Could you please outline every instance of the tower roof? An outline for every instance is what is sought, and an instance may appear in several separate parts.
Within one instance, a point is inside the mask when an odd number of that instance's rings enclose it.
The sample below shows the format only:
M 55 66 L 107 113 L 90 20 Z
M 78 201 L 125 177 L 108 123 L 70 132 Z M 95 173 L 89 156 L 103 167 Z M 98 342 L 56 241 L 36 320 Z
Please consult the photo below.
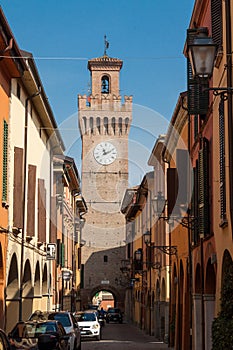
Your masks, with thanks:
M 112 58 L 106 55 L 103 55 L 103 56 L 91 59 L 88 62 L 88 69 L 91 70 L 96 69 L 100 69 L 100 67 L 105 67 L 105 69 L 109 67 L 114 67 L 114 68 L 119 70 L 122 68 L 123 62 L 123 61 L 117 58 Z

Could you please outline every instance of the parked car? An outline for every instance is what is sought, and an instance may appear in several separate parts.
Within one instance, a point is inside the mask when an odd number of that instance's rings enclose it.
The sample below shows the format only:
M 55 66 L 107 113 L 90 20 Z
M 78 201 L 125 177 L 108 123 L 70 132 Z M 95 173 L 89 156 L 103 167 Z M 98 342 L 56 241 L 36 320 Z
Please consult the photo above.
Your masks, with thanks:
M 115 322 L 122 323 L 123 321 L 123 316 L 121 310 L 118 308 L 109 308 L 107 311 L 106 317 L 106 321 L 107 323 L 111 322 Z
M 69 336 L 62 325 L 59 321 L 47 321 L 28 321 L 24 322 L 22 321 L 18 322 L 12 330 L 8 335 L 9 340 L 11 345 L 11 349 L 15 350 L 19 349 L 42 350 L 69 350 Z
M 0 330 L 0 349 L 3 350 L 11 350 L 11 346 L 8 338 L 5 332 L 1 329 Z
M 81 337 L 86 338 L 94 338 L 98 340 L 102 339 L 101 338 L 101 328 L 100 324 L 98 320 L 97 314 L 98 313 L 93 310 L 88 310 L 84 311 L 77 312 L 73 315 L 78 323 L 79 327 L 81 331 Z
M 67 334 L 69 334 L 70 338 L 69 340 L 70 350 L 81 350 L 81 333 L 78 324 L 75 319 L 72 313 L 64 311 L 50 312 L 36 311 L 30 316 L 29 320 L 39 320 L 37 319 L 44 320 L 55 320 L 60 321 L 64 328 Z

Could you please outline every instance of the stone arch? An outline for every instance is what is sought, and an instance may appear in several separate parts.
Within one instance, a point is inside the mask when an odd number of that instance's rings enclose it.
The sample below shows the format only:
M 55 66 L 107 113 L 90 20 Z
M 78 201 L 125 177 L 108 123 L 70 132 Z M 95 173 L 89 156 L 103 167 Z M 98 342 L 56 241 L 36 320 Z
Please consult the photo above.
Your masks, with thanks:
M 6 291 L 6 295 L 8 300 L 12 299 L 16 299 L 19 298 L 19 283 L 18 268 L 18 264 L 16 254 L 14 253 L 11 259 L 9 271 L 8 276 Z
M 48 277 L 47 266 L 45 263 L 44 267 L 42 281 L 42 295 L 47 295 L 47 289 Z
M 93 298 L 96 293 L 102 290 L 104 290 L 108 292 L 112 293 L 112 294 L 116 300 L 118 300 L 122 297 L 121 296 L 117 289 L 113 287 L 109 287 L 108 285 L 101 285 L 103 284 L 96 286 L 90 291 L 90 301 Z
M 105 73 L 101 78 L 101 93 L 105 94 L 109 94 L 111 90 L 110 89 L 110 75 L 109 75 Z
M 201 268 L 200 264 L 197 264 L 195 274 L 195 282 L 194 289 L 195 293 L 199 293 L 198 294 L 202 292 L 202 286 L 201 279 L 202 281 L 201 274 Z
M 35 273 L 34 286 L 34 294 L 35 296 L 39 296 L 41 295 L 40 280 L 40 269 L 39 262 L 37 262 L 36 267 Z
M 222 269 L 222 282 L 223 284 L 224 276 L 226 272 L 233 263 L 232 258 L 230 252 L 226 249 L 224 252 L 223 256 Z
M 161 287 L 161 301 L 166 301 L 166 285 L 164 277 L 162 280 Z
M 216 277 L 215 270 L 213 264 L 211 264 L 211 260 L 209 257 L 207 264 L 206 270 L 205 287 L 205 293 L 210 294 L 215 294 L 216 288 Z
M 22 308 L 23 316 L 22 314 L 23 319 L 26 319 L 31 315 L 32 311 L 33 302 L 34 292 L 32 282 L 32 275 L 30 261 L 31 260 L 27 259 L 24 266 L 24 270 L 22 282 L 22 289 L 23 287 L 22 294 Z
M 11 258 L 8 274 L 7 280 L 6 291 L 6 328 L 7 332 L 11 330 L 15 324 L 15 321 L 18 320 L 19 314 L 19 278 L 18 263 L 16 253 L 14 253 Z M 16 315 L 14 316 L 16 317 L 12 318 L 12 314 Z

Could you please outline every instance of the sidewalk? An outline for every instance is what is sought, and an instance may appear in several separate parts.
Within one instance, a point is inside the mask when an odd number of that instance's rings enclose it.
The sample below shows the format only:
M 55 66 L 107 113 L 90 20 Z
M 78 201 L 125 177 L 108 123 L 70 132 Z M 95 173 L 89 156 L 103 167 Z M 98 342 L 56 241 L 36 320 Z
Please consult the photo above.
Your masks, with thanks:
M 132 330 L 132 334 L 134 335 L 134 339 L 137 343 L 137 341 L 142 342 L 142 339 L 144 343 L 153 344 L 153 349 L 158 349 L 156 350 L 164 349 L 168 349 L 172 350 L 173 348 L 168 347 L 168 344 L 166 344 L 163 342 L 156 340 L 156 338 L 147 334 L 142 330 L 136 326 L 128 323 L 128 327 Z

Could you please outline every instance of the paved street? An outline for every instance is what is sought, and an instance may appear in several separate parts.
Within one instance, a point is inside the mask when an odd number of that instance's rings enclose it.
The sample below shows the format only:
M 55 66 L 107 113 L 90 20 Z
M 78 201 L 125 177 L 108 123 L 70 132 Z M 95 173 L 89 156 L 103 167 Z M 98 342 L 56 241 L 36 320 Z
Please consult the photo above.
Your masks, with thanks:
M 139 329 L 131 325 L 127 324 L 110 324 L 106 324 L 103 328 L 102 336 L 102 340 L 98 341 L 92 340 L 84 340 L 82 343 L 82 350 L 129 350 L 146 350 L 153 349 L 155 350 L 168 349 L 168 345 L 161 343 L 155 341 L 154 337 L 145 334 Z

